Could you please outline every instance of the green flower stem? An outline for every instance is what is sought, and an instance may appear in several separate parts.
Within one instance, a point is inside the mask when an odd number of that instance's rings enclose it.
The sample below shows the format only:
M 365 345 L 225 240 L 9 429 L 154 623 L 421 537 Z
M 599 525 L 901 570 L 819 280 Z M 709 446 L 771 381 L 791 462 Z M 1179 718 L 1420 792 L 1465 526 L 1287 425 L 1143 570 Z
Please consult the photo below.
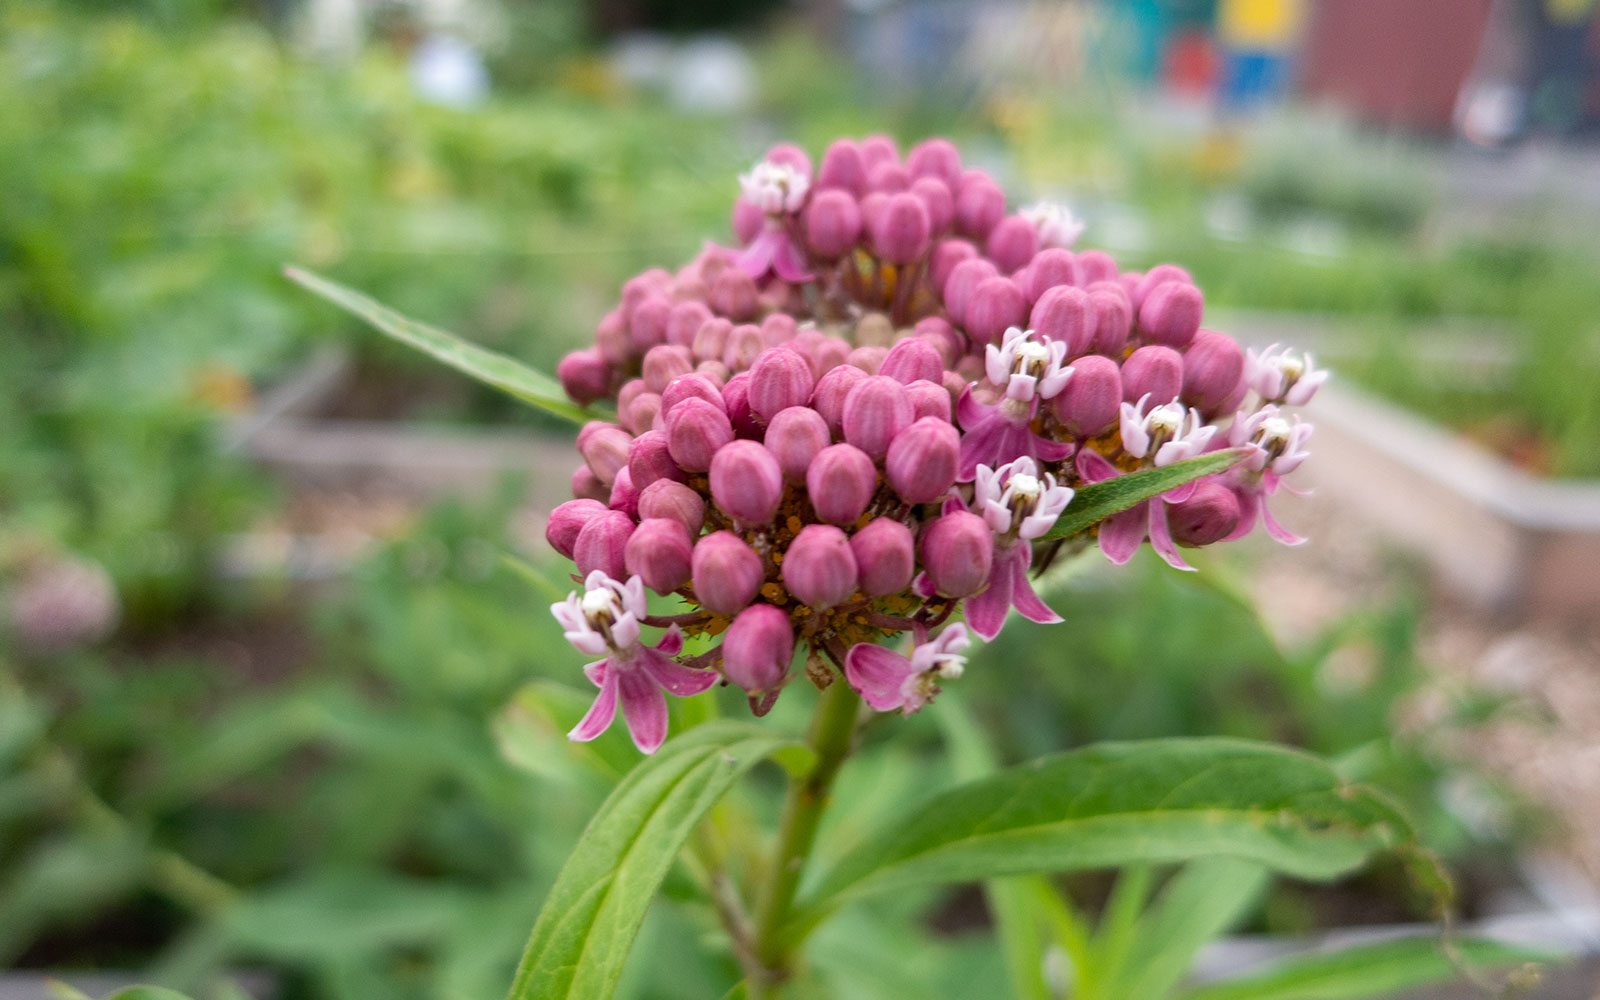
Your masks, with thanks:
M 820 696 L 807 741 L 816 756 L 815 765 L 805 776 L 791 779 L 782 814 L 777 843 L 759 901 L 755 921 L 753 950 L 762 968 L 762 981 L 751 983 L 753 997 L 772 997 L 789 972 L 789 944 L 783 934 L 806 859 L 809 855 L 838 770 L 851 750 L 861 698 L 846 680 L 839 676 Z

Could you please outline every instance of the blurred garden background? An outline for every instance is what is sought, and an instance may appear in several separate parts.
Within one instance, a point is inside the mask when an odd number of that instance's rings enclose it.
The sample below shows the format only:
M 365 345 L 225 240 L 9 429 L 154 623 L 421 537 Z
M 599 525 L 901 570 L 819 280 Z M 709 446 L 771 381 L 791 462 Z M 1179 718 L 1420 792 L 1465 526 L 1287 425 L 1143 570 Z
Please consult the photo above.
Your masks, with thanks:
M 8 0 L 0 9 L 0 964 L 25 991 L 50 972 L 94 989 L 145 978 L 215 998 L 470 998 L 500 994 L 554 872 L 633 750 L 611 739 L 573 748 L 560 725 L 586 686 L 545 609 L 571 586 L 542 539 L 542 514 L 567 495 L 570 444 L 562 427 L 391 345 L 282 278 L 297 263 L 543 369 L 586 340 L 629 274 L 727 240 L 734 178 L 776 140 L 820 150 L 836 134 L 947 135 L 1009 187 L 1070 205 L 1089 224 L 1082 241 L 1137 266 L 1179 261 L 1207 292 L 1208 323 L 1252 343 L 1308 346 L 1339 380 L 1318 420 L 1316 494 L 1278 509 L 1312 544 L 1287 552 L 1260 538 L 1183 576 L 1150 559 L 1112 579 L 1092 556 L 1053 576 L 1045 595 L 1068 625 L 1009 629 L 948 695 L 1009 761 L 1102 739 L 1213 733 L 1280 740 L 1324 754 L 1404 801 L 1459 880 L 1464 920 L 1557 913 L 1592 957 L 1600 948 L 1600 197 L 1600 13 L 1594 0 L 1072 0 L 1054 3 L 865 0 L 666 3 L 654 0 Z M 1003 975 L 976 891 L 903 899 L 921 932 L 889 942 L 867 921 L 829 925 L 838 997 L 986 996 Z M 1400 871 L 1375 869 L 1335 888 L 1276 885 L 1240 931 L 1289 937 L 1428 919 Z M 730 973 L 702 942 L 716 921 L 669 894 L 655 909 L 623 996 L 715 997 Z M 944 702 L 910 721 L 919 740 L 868 746 L 836 814 L 845 825 L 900 809 L 949 767 Z M 1585 1000 L 1599 990 L 1591 967 L 1537 995 Z M 1069 889 L 1092 908 L 1106 886 L 1080 878 Z

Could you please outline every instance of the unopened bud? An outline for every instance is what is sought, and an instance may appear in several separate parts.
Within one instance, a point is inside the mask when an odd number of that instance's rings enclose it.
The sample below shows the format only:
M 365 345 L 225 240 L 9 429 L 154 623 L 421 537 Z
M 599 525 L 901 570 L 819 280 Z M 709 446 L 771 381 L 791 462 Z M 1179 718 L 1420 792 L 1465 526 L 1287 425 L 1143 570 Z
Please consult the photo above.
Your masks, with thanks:
M 612 509 L 595 515 L 584 524 L 574 541 L 572 557 L 582 578 L 597 569 L 614 579 L 626 579 L 625 547 L 635 528 L 634 520 L 623 512 Z
M 577 536 L 587 522 L 607 509 L 605 505 L 596 500 L 585 498 L 571 500 L 557 506 L 551 513 L 546 525 L 545 536 L 550 545 L 563 557 L 571 558 Z
M 1143 337 L 1148 342 L 1180 349 L 1188 345 L 1199 329 L 1203 310 L 1203 294 L 1197 286 L 1172 279 L 1157 285 L 1145 295 L 1139 310 L 1139 326 Z
M 1003 274 L 1011 274 L 1029 263 L 1039 251 L 1037 227 L 1027 219 L 1016 214 L 1004 218 L 994 226 L 987 237 L 986 252 Z
M 1087 355 L 1072 362 L 1073 374 L 1062 391 L 1053 398 L 1052 403 L 1057 418 L 1073 436 L 1080 438 L 1092 437 L 1107 431 L 1118 421 L 1123 398 L 1121 370 L 1115 361 L 1101 355 Z
M 858 196 L 866 192 L 867 177 L 866 168 L 858 145 L 850 139 L 840 139 L 830 144 L 826 149 L 816 176 L 815 186 L 819 189 L 840 188 Z
M 661 478 L 682 481 L 686 478 L 685 473 L 671 457 L 667 434 L 660 430 L 649 430 L 637 437 L 631 444 L 627 467 L 633 487 L 641 491 Z
M 585 406 L 607 395 L 611 371 L 597 349 L 590 348 L 571 352 L 563 357 L 557 368 L 557 375 L 567 395 L 581 406 Z
M 1124 361 L 1121 373 L 1124 401 L 1136 402 L 1148 394 L 1152 405 L 1161 405 L 1176 399 L 1181 391 L 1184 377 L 1183 358 L 1174 349 L 1158 345 L 1147 345 L 1136 350 Z
M 804 357 L 793 350 L 780 347 L 764 351 L 750 367 L 748 397 L 751 410 L 764 421 L 769 421 L 782 410 L 806 404 L 810 398 L 815 382 L 810 366 Z
M 794 655 L 794 632 L 788 614 L 771 604 L 754 604 L 740 612 L 727 629 L 721 647 L 724 677 L 754 697 L 779 689 L 787 675 Z
M 790 594 L 802 603 L 816 610 L 826 609 L 844 602 L 857 590 L 858 570 L 848 538 L 840 528 L 824 524 L 812 524 L 805 527 L 798 533 L 785 552 L 782 564 L 782 579 Z
M 776 458 L 761 444 L 754 441 L 734 440 L 717 451 L 710 464 L 710 485 L 713 498 L 718 507 L 742 525 L 764 525 L 771 522 L 782 496 L 783 474 Z
M 852 389 L 844 402 L 841 425 L 845 440 L 859 448 L 875 460 L 883 457 L 892 439 L 913 422 L 913 410 L 903 385 L 888 376 L 867 376 Z
M 673 379 L 661 393 L 662 398 L 661 411 L 663 417 L 668 416 L 675 405 L 689 398 L 700 398 L 720 409 L 724 408 L 721 392 L 720 384 L 709 375 L 697 371 Z
M 985 240 L 1005 215 L 1005 196 L 1000 187 L 982 171 L 968 170 L 963 173 L 956 193 L 956 228 L 965 235 L 976 240 Z
M 760 327 L 750 323 L 742 323 L 735 326 L 729 331 L 722 359 L 732 372 L 741 372 L 747 370 L 766 348 Z
M 941 137 L 931 137 L 916 145 L 908 153 L 905 164 L 913 177 L 935 177 L 951 187 L 960 183 L 962 171 L 961 157 L 955 145 L 948 139 Z
M 993 534 L 982 517 L 965 510 L 958 510 L 943 514 L 923 530 L 920 547 L 921 561 L 930 582 L 938 593 L 951 598 L 966 598 L 983 590 L 988 580 L 993 558 Z
M 714 456 L 735 438 L 730 420 L 721 407 L 697 398 L 688 398 L 678 403 L 667 416 L 665 436 L 668 453 L 677 466 L 687 472 L 705 472 L 711 468 Z
M 1187 500 L 1178 503 L 1165 505 L 1169 528 L 1174 539 L 1180 544 L 1192 546 L 1204 546 L 1227 538 L 1237 528 L 1241 515 L 1239 499 L 1230 489 L 1214 481 L 1207 481 L 1199 484 Z
M 941 382 L 925 380 L 916 380 L 907 385 L 907 394 L 912 404 L 914 422 L 920 419 L 930 417 L 949 423 L 952 416 L 952 399 L 950 393 Z
M 628 572 L 641 578 L 646 586 L 660 594 L 672 593 L 690 581 L 692 544 L 689 534 L 681 523 L 671 518 L 642 519 L 625 546 L 625 563 Z
M 723 360 L 727 344 L 733 325 L 728 319 L 721 317 L 713 317 L 702 324 L 695 334 L 691 349 L 695 357 L 700 360 Z
M 1088 293 L 1074 286 L 1058 286 L 1046 290 L 1033 307 L 1027 324 L 1039 336 L 1049 341 L 1066 344 L 1066 357 L 1075 358 L 1087 352 L 1093 340 L 1097 319 L 1094 305 Z
M 1201 329 L 1195 336 L 1184 355 L 1183 401 L 1208 417 L 1222 413 L 1237 396 L 1242 397 L 1245 363 L 1244 351 L 1233 338 L 1215 331 Z
M 914 541 L 912 533 L 905 524 L 890 518 L 875 518 L 851 536 L 850 545 L 857 564 L 860 588 L 867 596 L 884 596 L 904 592 L 911 581 L 914 571 Z
M 672 306 L 667 318 L 665 335 L 666 343 L 693 350 L 696 335 L 703 325 L 714 317 L 710 309 L 703 301 L 691 299 L 687 301 L 679 301 Z
M 1035 303 L 1050 289 L 1063 286 L 1077 286 L 1081 284 L 1075 256 L 1070 250 L 1052 247 L 1040 251 L 1026 267 L 1027 279 L 1025 283 L 1019 279 L 1019 283 L 1031 303 Z
M 909 337 L 896 342 L 888 351 L 877 373 L 905 384 L 918 380 L 937 381 L 944 368 L 937 349 L 925 340 L 915 337 Z
M 959 434 L 947 418 L 924 417 L 917 420 L 895 437 L 888 447 L 885 463 L 886 476 L 890 485 L 904 502 L 912 504 L 929 503 L 943 498 L 954 484 L 958 470 L 960 445 Z
M 808 467 L 804 477 L 808 495 L 818 519 L 835 524 L 852 524 L 865 510 L 877 488 L 877 471 L 871 457 L 852 444 L 842 443 L 823 448 Z
M 927 209 L 921 199 L 909 193 L 901 192 L 890 196 L 883 209 L 871 223 L 871 233 L 874 249 L 881 258 L 896 264 L 905 264 L 920 259 L 930 247 L 931 223 Z
M 854 196 L 843 189 L 820 190 L 813 195 L 805 213 L 805 228 L 807 243 L 816 256 L 825 260 L 832 260 L 843 256 L 853 248 L 860 237 L 862 222 L 860 207 Z
M 581 429 L 577 442 L 580 453 L 601 482 L 608 485 L 613 481 L 618 470 L 626 465 L 632 438 L 621 426 L 600 421 L 591 421 Z
M 804 482 L 807 470 L 817 455 L 830 444 L 830 433 L 824 418 L 808 406 L 793 406 L 778 412 L 768 423 L 763 443 L 777 459 L 787 481 L 794 483 Z
M 964 261 L 976 258 L 978 254 L 977 248 L 968 240 L 951 238 L 940 241 L 934 249 L 930 259 L 929 278 L 934 288 L 943 290 L 953 269 Z
M 641 490 L 638 502 L 638 515 L 641 520 L 651 518 L 670 518 L 682 524 L 691 538 L 698 537 L 704 521 L 704 501 L 693 489 L 675 480 L 659 479 Z
M 942 287 L 942 296 L 946 312 L 958 322 L 963 322 L 967 306 L 974 291 L 982 282 L 998 276 L 998 271 L 993 263 L 984 258 L 976 257 L 954 264 Z
M 985 280 L 976 287 L 967 303 L 964 315 L 966 332 L 978 343 L 997 343 L 1008 328 L 1024 325 L 1027 318 L 1027 303 L 1025 297 L 1014 281 L 1008 278 L 996 276 Z
M 1111 357 L 1119 357 L 1131 333 L 1132 313 L 1126 295 L 1119 289 L 1091 286 L 1088 290 L 1089 300 L 1094 309 L 1095 325 L 1090 347 L 1094 352 Z
M 641 374 L 648 391 L 660 394 L 672 380 L 692 371 L 695 366 L 689 348 L 667 344 L 660 344 L 649 349 L 643 360 Z
M 813 391 L 811 406 L 825 421 L 832 436 L 836 438 L 842 436 L 843 411 L 845 402 L 852 390 L 868 377 L 868 373 L 853 364 L 832 369 L 821 377 Z
M 761 558 L 737 535 L 730 531 L 719 531 L 702 538 L 695 544 L 691 559 L 692 586 L 698 603 L 711 612 L 723 615 L 733 615 L 749 605 L 761 585 L 764 576 Z
M 711 285 L 709 303 L 716 312 L 736 322 L 748 320 L 756 314 L 759 302 L 759 294 L 753 278 L 740 267 L 730 267 L 723 270 Z
M 921 200 L 927 210 L 932 234 L 936 235 L 948 231 L 954 219 L 954 197 L 949 187 L 944 181 L 934 177 L 922 177 L 914 180 L 909 189 L 910 193 Z

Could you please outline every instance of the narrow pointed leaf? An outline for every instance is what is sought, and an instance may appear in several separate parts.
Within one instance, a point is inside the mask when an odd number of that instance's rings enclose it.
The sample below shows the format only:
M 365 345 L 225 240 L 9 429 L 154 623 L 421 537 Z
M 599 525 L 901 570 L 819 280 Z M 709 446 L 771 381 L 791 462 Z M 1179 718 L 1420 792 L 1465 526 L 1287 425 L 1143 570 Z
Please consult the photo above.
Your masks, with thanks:
M 611 996 L 643 919 L 672 862 L 702 817 L 742 773 L 794 742 L 743 723 L 710 722 L 680 735 L 634 767 L 603 804 L 555 881 L 536 922 L 511 989 L 511 1000 L 557 1000 L 563 998 L 598 1000 Z
M 1227 931 L 1248 914 L 1269 882 L 1268 873 L 1257 864 L 1226 857 L 1200 859 L 1188 864 L 1164 886 L 1156 901 L 1141 917 L 1133 931 L 1132 944 L 1115 970 L 1107 970 L 1114 987 L 1108 990 L 1109 995 L 1135 997 L 1165 997 L 1182 980 L 1200 947 Z
M 448 366 L 543 410 L 581 424 L 594 415 L 570 402 L 557 379 L 502 354 L 473 344 L 451 333 L 411 319 L 354 290 L 314 273 L 295 267 L 285 268 L 285 276 L 322 298 L 357 316 L 388 336 L 430 355 Z
M 1238 448 L 1213 452 L 1165 466 L 1140 470 L 1079 488 L 1053 527 L 1042 536 L 1042 541 L 1078 535 L 1112 515 L 1153 497 L 1203 477 L 1223 471 L 1241 462 L 1249 453 L 1249 449 Z
M 1181 1000 L 1345 1000 L 1390 995 L 1397 991 L 1460 978 L 1471 972 L 1494 967 L 1504 968 L 1549 959 L 1549 954 L 1483 940 L 1456 941 L 1453 956 L 1438 938 L 1411 938 L 1358 946 L 1292 958 L 1231 981 L 1210 985 L 1181 994 Z
M 1236 857 L 1305 879 L 1328 879 L 1353 870 L 1379 851 L 1413 844 L 1413 835 L 1406 819 L 1375 792 L 1345 783 L 1326 762 L 1302 752 L 1231 739 L 1168 739 L 1099 745 L 1046 758 L 944 791 L 843 857 L 817 884 L 794 928 L 800 934 L 840 904 L 862 895 L 913 886 L 1013 875 L 1189 860 L 1202 857 Z

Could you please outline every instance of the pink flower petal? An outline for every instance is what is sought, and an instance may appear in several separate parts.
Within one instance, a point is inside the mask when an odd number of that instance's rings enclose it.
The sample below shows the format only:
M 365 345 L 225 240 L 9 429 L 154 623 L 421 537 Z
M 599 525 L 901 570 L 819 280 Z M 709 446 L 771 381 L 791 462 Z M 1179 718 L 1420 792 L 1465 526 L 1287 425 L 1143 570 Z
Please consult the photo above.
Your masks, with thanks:
M 1037 623 L 1048 624 L 1058 623 L 1064 620 L 1039 598 L 1033 588 L 1027 575 L 1031 564 L 1028 551 L 1028 546 L 1024 544 L 1018 547 L 1018 558 L 1012 562 L 1013 593 L 1012 598 L 1014 607 L 1024 617 Z
M 665 697 L 657 683 L 645 670 L 614 670 L 620 703 L 626 724 L 637 748 L 645 754 L 653 754 L 665 740 L 668 726 L 668 713 Z
M 1193 567 L 1182 558 L 1171 535 L 1167 518 L 1166 503 L 1146 503 L 1149 510 L 1148 533 L 1153 548 L 1169 566 L 1179 570 L 1194 571 Z
M 1255 528 L 1260 519 L 1260 514 L 1263 504 L 1259 494 L 1248 490 L 1234 490 L 1235 494 L 1239 502 L 1240 514 L 1238 525 L 1233 532 L 1228 535 L 1224 541 L 1233 541 L 1248 536 Z
M 1099 546 L 1103 554 L 1115 565 L 1122 565 L 1129 561 L 1146 537 L 1148 517 L 1146 501 L 1133 507 L 1110 516 L 1100 524 L 1098 536 Z
M 1120 476 L 1119 470 L 1100 454 L 1092 449 L 1084 448 L 1077 452 L 1075 465 L 1080 476 L 1086 483 L 1095 483 Z
M 873 643 L 858 643 L 847 652 L 845 663 L 845 672 L 848 682 L 859 692 L 870 707 L 877 711 L 889 711 L 901 708 L 904 702 L 903 687 L 905 680 L 914 672 L 908 659 Z
M 674 695 L 681 697 L 696 695 L 713 687 L 719 681 L 719 676 L 714 670 L 689 668 L 653 650 L 647 650 L 638 663 L 639 669 L 648 674 L 662 688 Z
M 684 641 L 683 633 L 680 627 L 673 624 L 654 648 L 667 657 L 675 657 L 681 652 Z
M 764 228 L 744 251 L 740 253 L 735 262 L 737 266 L 743 270 L 753 278 L 760 279 L 771 269 L 777 246 L 778 234 L 772 230 Z
M 1303 544 L 1309 539 L 1302 536 L 1297 535 L 1280 524 L 1273 516 L 1264 501 L 1260 506 L 1262 520 L 1269 536 L 1280 543 L 1291 546 Z
M 996 407 L 978 402 L 972 395 L 972 384 L 968 384 L 959 395 L 957 403 L 957 416 L 962 429 L 970 430 L 994 416 Z
M 603 682 L 592 705 L 584 717 L 568 734 L 570 740 L 577 742 L 591 741 L 603 733 L 611 724 L 615 716 L 618 700 L 618 685 L 616 681 L 617 671 L 601 671 Z
M 986 640 L 991 640 L 998 635 L 1011 608 L 1014 578 L 1010 559 L 996 556 L 986 588 L 977 595 L 967 598 L 964 605 L 967 622 L 974 632 Z
M 798 284 L 813 281 L 814 275 L 807 270 L 805 257 L 787 233 L 779 233 L 781 241 L 775 250 L 772 263 L 777 276 L 785 281 Z

